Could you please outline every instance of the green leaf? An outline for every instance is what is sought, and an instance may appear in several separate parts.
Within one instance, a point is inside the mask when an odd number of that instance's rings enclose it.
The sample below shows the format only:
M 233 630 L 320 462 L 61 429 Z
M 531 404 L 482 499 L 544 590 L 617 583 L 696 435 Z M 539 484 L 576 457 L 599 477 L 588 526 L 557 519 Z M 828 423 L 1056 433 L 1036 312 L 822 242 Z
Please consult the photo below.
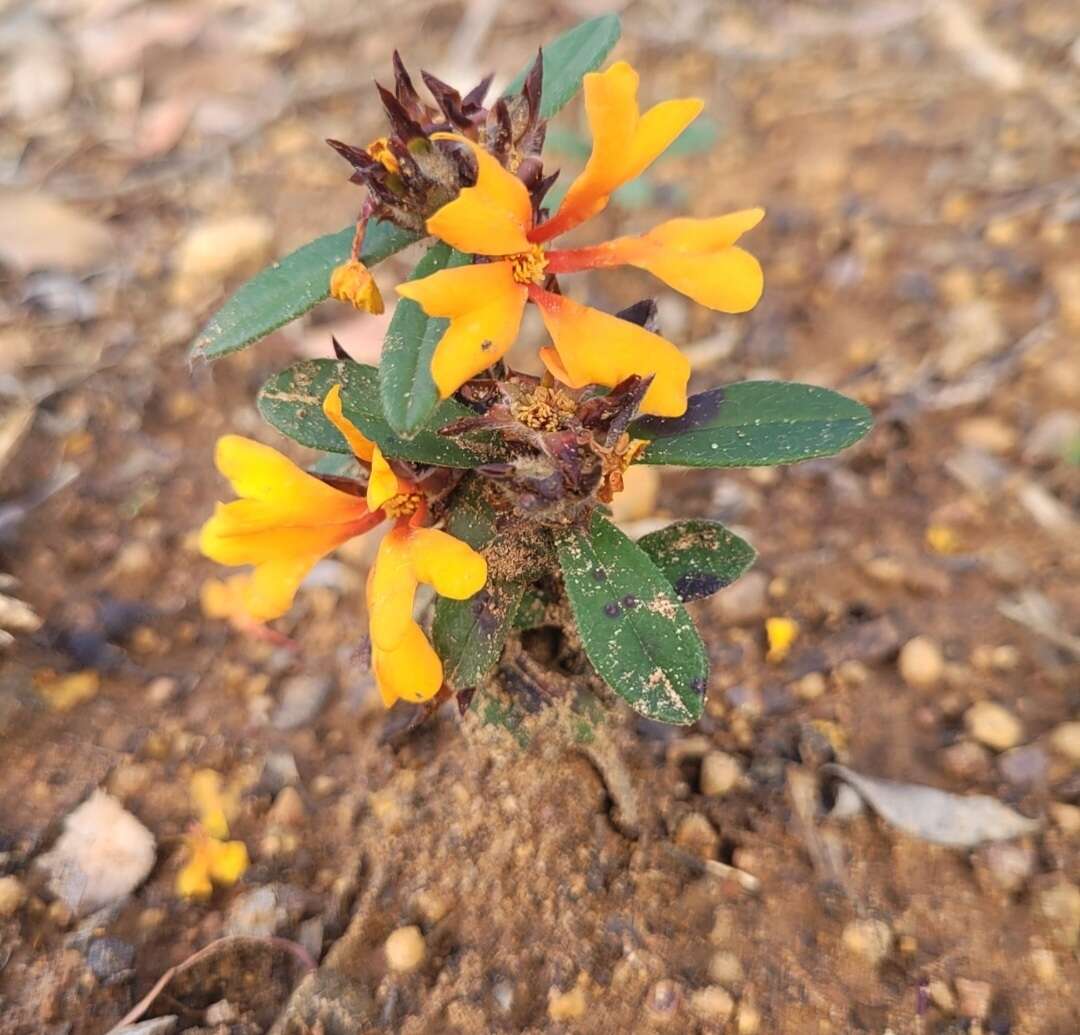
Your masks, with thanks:
M 709 596 L 738 579 L 753 563 L 757 553 L 752 546 L 717 522 L 705 520 L 687 520 L 674 523 L 665 528 L 646 535 L 637 541 L 637 545 L 646 552 L 665 576 L 682 602 Z
M 458 690 L 476 686 L 498 661 L 526 586 L 525 580 L 489 580 L 485 587 L 472 597 L 464 601 L 437 597 L 432 628 L 433 644 L 444 665 L 444 678 L 451 688 Z
M 448 326 L 449 319 L 429 318 L 415 301 L 400 298 L 385 337 L 379 365 L 379 383 L 383 412 L 390 427 L 402 438 L 409 439 L 424 427 L 439 404 L 439 393 L 431 373 L 431 363 L 436 345 Z M 443 269 L 466 265 L 471 261 L 471 256 L 457 251 L 441 241 L 432 247 L 415 267 L 409 279 L 416 280 Z
M 557 535 L 557 549 L 566 591 L 586 653 L 600 676 L 638 712 L 649 719 L 689 725 L 701 716 L 707 677 L 707 661 L 704 648 L 690 618 L 662 571 L 656 567 L 649 555 L 600 514 L 594 512 L 588 534 L 572 529 Z
M 517 630 L 526 630 L 538 627 L 544 623 L 547 613 L 548 603 L 541 592 L 536 589 L 529 589 L 524 593 L 514 617 L 513 628 Z
M 621 33 L 620 18 L 614 14 L 606 14 L 579 24 L 543 48 L 543 86 L 540 110 L 541 117 L 548 119 L 560 111 L 579 91 L 583 76 L 599 67 L 617 42 Z M 527 67 L 508 86 L 504 95 L 508 96 L 520 92 L 528 71 Z
M 640 417 L 629 429 L 634 437 L 651 440 L 637 462 L 712 468 L 763 466 L 790 463 L 835 454 L 863 437 L 872 427 L 872 414 L 864 405 L 830 390 L 805 384 L 767 381 L 744 381 L 691 396 L 685 416 L 677 418 Z
M 370 439 L 377 443 L 385 456 L 417 462 L 460 468 L 474 467 L 484 460 L 436 433 L 438 429 L 453 420 L 472 415 L 472 411 L 453 400 L 446 400 L 436 409 L 430 427 L 409 441 L 395 435 L 383 418 L 378 389 L 378 375 L 375 368 L 348 360 L 304 360 L 271 377 L 260 391 L 257 402 L 260 413 L 271 425 L 298 443 L 327 452 L 348 453 L 350 447 L 322 410 L 322 402 L 332 386 L 340 382 L 343 413 Z
M 440 597 L 436 601 L 432 632 L 434 646 L 443 662 L 445 680 L 455 690 L 475 687 L 498 661 L 527 584 L 525 579 L 494 579 L 489 577 L 487 584 L 475 596 L 463 601 Z M 452 499 L 445 521 L 445 531 L 481 552 L 497 539 L 496 517 L 482 497 L 480 484 L 474 475 L 462 483 Z
M 332 269 L 349 258 L 355 228 L 350 228 L 317 238 L 261 271 L 239 288 L 201 330 L 191 349 L 191 360 L 215 360 L 253 344 L 275 330 L 302 315 L 329 296 L 329 282 Z M 366 230 L 361 259 L 369 268 L 418 240 L 418 235 L 386 222 L 370 221 Z

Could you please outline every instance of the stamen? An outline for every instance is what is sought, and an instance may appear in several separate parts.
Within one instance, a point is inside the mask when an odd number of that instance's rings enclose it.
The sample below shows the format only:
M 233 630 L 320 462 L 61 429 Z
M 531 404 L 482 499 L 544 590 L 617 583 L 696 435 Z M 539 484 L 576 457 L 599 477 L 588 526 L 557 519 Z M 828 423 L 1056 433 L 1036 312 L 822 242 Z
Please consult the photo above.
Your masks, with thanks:
M 415 493 L 403 493 L 394 496 L 382 506 L 387 516 L 393 518 L 408 517 L 417 512 L 423 502 L 423 494 Z
M 565 419 L 576 411 L 574 400 L 559 388 L 540 385 L 511 404 L 511 412 L 515 419 L 533 429 L 543 431 L 556 431 L 565 423 Z
M 543 249 L 538 245 L 533 245 L 529 251 L 520 253 L 509 257 L 514 280 L 521 284 L 538 284 L 543 281 L 547 268 L 547 259 Z

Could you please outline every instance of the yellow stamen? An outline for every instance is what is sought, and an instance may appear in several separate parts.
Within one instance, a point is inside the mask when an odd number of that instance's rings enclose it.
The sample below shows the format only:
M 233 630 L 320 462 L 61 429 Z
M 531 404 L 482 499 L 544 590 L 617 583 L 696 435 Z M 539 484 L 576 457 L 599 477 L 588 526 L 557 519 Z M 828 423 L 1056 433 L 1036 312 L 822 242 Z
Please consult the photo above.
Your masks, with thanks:
M 513 278 L 516 282 L 525 285 L 542 283 L 548 264 L 546 256 L 542 247 L 534 244 L 528 251 L 509 256 Z
M 565 422 L 565 418 L 574 413 L 576 408 L 574 400 L 559 388 L 540 385 L 530 392 L 525 393 L 511 404 L 511 412 L 514 418 L 531 428 L 542 431 L 557 431 Z
M 386 170 L 392 173 L 400 172 L 400 164 L 390 149 L 388 137 L 383 136 L 375 139 L 369 144 L 367 151 L 370 157 L 381 164 Z
M 383 505 L 383 509 L 389 518 L 410 517 L 420 508 L 424 498 L 420 493 L 403 493 L 394 496 Z

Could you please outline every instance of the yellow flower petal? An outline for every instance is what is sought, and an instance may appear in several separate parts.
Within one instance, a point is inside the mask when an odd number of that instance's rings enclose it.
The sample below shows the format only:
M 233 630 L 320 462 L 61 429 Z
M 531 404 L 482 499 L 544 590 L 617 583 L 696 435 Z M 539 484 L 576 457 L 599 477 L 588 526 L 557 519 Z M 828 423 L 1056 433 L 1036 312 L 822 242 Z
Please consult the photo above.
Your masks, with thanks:
M 503 357 L 517 337 L 527 296 L 527 288 L 514 279 L 511 264 L 507 262 L 493 262 L 442 270 L 428 277 L 400 284 L 397 289 L 402 296 L 416 301 L 429 316 L 450 318 L 449 326 L 437 345 L 432 359 L 432 375 L 443 399 L 450 396 L 467 381 Z
M 439 658 L 416 621 L 410 621 L 396 647 L 390 651 L 373 646 L 373 668 L 378 688 L 385 706 L 390 707 L 399 699 L 414 702 L 421 702 L 429 699 L 437 693 L 443 682 L 443 668 Z
M 215 461 L 219 470 L 230 482 L 236 494 L 246 499 L 267 501 L 279 507 L 289 506 L 302 513 L 316 506 L 339 509 L 355 499 L 328 485 L 299 467 L 274 448 L 238 435 L 225 435 L 218 440 L 215 452 Z
M 640 326 L 547 292 L 533 292 L 561 364 L 564 382 L 575 388 L 596 383 L 610 388 L 631 375 L 655 376 L 641 404 L 641 413 L 667 417 L 681 416 L 686 410 L 690 363 L 672 343 Z M 542 352 L 541 357 L 554 375 L 559 376 Z
M 412 530 L 408 544 L 409 554 L 417 579 L 433 587 L 439 595 L 459 600 L 470 598 L 483 587 L 487 577 L 486 559 L 466 543 L 445 532 L 428 527 Z
M 477 184 L 472 187 L 462 189 L 456 199 L 439 209 L 426 223 L 428 232 L 463 252 L 492 256 L 501 256 L 528 251 L 531 245 L 526 235 L 532 224 L 532 205 L 526 186 L 487 152 L 465 137 L 450 133 L 434 133 L 432 140 L 453 140 L 468 147 L 472 151 L 478 167 Z
M 367 584 L 367 600 L 370 619 L 370 635 L 374 647 L 385 650 L 396 648 L 408 631 L 408 627 L 412 620 L 413 600 L 418 581 L 415 574 L 409 548 L 409 528 L 400 525 L 393 528 L 381 541 Z
M 783 661 L 788 655 L 792 646 L 797 638 L 800 630 L 798 625 L 794 620 L 784 617 L 768 617 L 765 624 L 768 647 L 766 659 L 769 663 L 777 664 Z
M 303 577 L 320 558 L 351 537 L 366 531 L 380 519 L 372 515 L 363 499 L 337 490 L 303 471 L 276 450 L 237 436 L 226 436 L 219 441 L 216 455 L 219 467 L 243 499 L 219 505 L 200 531 L 200 550 L 213 560 L 229 565 L 255 564 L 245 595 L 245 604 L 252 617 L 262 620 L 278 617 L 288 609 Z
M 333 298 L 350 303 L 358 310 L 376 315 L 384 312 L 384 304 L 377 285 L 371 273 L 363 263 L 357 260 L 349 260 L 335 268 L 331 274 L 330 293 Z
M 618 187 L 640 175 L 685 129 L 702 110 L 703 102 L 693 98 L 663 101 L 641 116 L 637 100 L 639 76 L 627 62 L 620 60 L 604 71 L 586 74 L 583 82 L 586 111 L 593 138 L 592 152 L 584 170 L 572 183 L 556 214 L 529 235 L 533 241 L 545 241 L 574 227 L 603 210 L 612 194 Z
M 199 899 L 208 898 L 212 893 L 213 888 L 205 860 L 201 858 L 194 858 L 178 872 L 175 886 L 177 894 L 184 898 L 193 899 Z
M 341 399 L 341 384 L 335 384 L 327 394 L 323 402 L 323 411 L 325 415 L 335 426 L 345 439 L 354 455 L 364 461 L 371 461 L 374 445 L 343 413 Z
M 192 775 L 190 783 L 190 793 L 199 815 L 201 824 L 212 837 L 225 838 L 229 833 L 228 821 L 226 811 L 232 804 L 222 790 L 222 780 L 219 773 L 210 769 L 199 769 Z
M 379 448 L 375 446 L 372 453 L 371 461 L 372 465 L 367 490 L 367 505 L 369 510 L 373 512 L 380 509 L 383 505 L 401 491 L 399 480 L 389 465 Z
M 678 218 L 663 223 L 642 237 L 618 239 L 602 246 L 603 250 L 627 263 L 646 270 L 698 303 L 722 312 L 739 313 L 752 309 L 760 298 L 763 288 L 763 273 L 757 259 L 732 243 L 745 231 L 756 225 L 764 215 L 763 209 L 751 209 L 711 219 Z
M 232 886 L 242 877 L 249 865 L 248 851 L 243 841 L 229 841 L 213 840 L 210 845 L 209 876 L 214 883 L 225 886 Z

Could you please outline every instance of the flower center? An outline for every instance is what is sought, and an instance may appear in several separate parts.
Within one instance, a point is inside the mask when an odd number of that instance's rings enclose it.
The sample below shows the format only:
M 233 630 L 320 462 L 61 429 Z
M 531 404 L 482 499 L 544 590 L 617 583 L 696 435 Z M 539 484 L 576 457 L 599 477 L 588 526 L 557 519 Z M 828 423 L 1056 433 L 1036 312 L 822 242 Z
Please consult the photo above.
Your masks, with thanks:
M 511 404 L 511 412 L 514 418 L 532 429 L 543 431 L 556 431 L 576 409 L 574 401 L 564 392 L 557 388 L 540 385 L 530 392 L 526 393 Z
M 533 245 L 529 251 L 516 254 L 508 257 L 511 264 L 513 279 L 520 284 L 538 284 L 542 282 L 548 263 L 543 248 L 539 245 Z
M 411 493 L 402 493 L 394 496 L 383 505 L 383 509 L 388 517 L 394 518 L 411 516 L 418 510 L 423 500 L 423 495 L 413 492 Z

